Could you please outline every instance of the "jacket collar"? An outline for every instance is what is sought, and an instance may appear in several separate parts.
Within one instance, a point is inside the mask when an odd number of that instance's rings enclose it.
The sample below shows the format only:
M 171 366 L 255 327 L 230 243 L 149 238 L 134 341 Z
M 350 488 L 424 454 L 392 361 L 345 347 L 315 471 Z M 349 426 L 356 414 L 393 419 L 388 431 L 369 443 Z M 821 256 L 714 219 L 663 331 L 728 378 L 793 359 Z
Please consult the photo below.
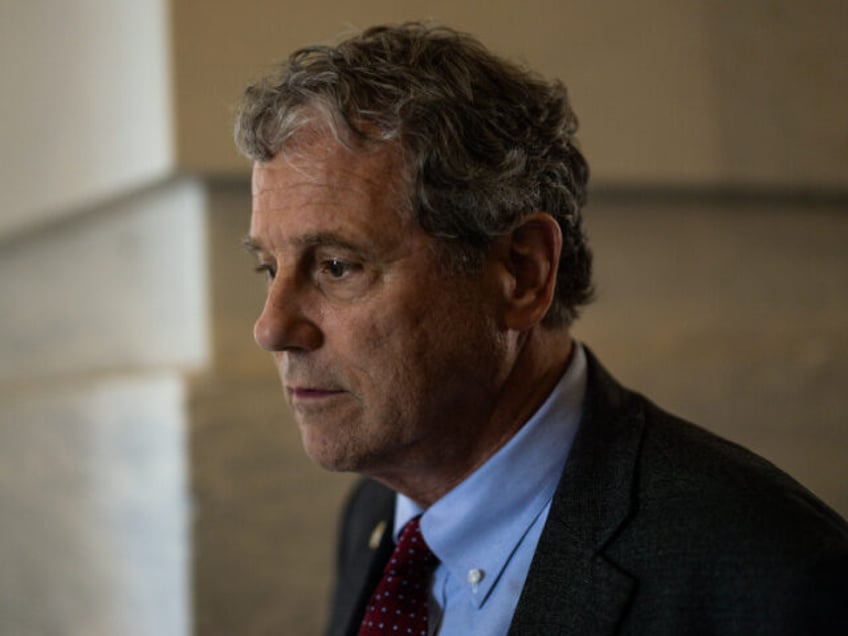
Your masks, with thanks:
M 588 376 L 587 402 L 582 422 L 553 500 L 548 520 L 540 540 L 511 625 L 510 634 L 542 633 L 603 635 L 614 633 L 633 591 L 634 581 L 604 557 L 603 550 L 631 513 L 635 468 L 644 425 L 644 414 L 634 395 L 617 384 L 587 348 Z

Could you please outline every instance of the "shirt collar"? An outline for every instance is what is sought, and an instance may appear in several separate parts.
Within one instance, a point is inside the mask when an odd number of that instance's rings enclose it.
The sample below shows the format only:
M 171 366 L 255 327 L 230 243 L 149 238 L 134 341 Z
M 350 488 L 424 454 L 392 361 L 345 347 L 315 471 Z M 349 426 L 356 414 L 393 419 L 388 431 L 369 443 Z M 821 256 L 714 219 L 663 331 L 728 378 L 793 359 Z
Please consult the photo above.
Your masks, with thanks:
M 579 423 L 586 386 L 586 360 L 582 346 L 575 342 L 572 358 L 566 371 L 547 399 L 521 429 L 483 465 L 426 510 L 402 494 L 397 495 L 394 534 L 396 540 L 402 528 L 413 517 L 423 513 L 421 527 L 425 540 L 452 577 L 471 582 L 470 573 L 475 570 L 482 574 L 473 597 L 478 606 L 483 604 L 527 531 L 552 498 Z

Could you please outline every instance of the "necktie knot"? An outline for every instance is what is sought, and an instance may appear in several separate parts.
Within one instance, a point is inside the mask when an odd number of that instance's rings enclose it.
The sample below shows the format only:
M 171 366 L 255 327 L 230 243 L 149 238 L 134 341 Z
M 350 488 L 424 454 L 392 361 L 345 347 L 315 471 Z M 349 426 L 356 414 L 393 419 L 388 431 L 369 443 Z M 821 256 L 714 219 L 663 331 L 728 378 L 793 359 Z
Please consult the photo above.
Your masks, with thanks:
M 429 579 L 430 570 L 438 561 L 425 541 L 420 528 L 420 517 L 414 517 L 402 530 L 394 552 L 386 570 L 395 569 L 408 573 L 412 576 L 423 574 Z
M 399 634 L 419 636 L 427 636 L 427 601 L 429 594 L 429 578 L 438 561 L 427 545 L 420 530 L 420 517 L 416 517 L 405 526 L 400 535 L 396 546 L 384 570 L 383 576 L 374 591 L 367 607 L 358 636 L 377 636 L 383 634 Z

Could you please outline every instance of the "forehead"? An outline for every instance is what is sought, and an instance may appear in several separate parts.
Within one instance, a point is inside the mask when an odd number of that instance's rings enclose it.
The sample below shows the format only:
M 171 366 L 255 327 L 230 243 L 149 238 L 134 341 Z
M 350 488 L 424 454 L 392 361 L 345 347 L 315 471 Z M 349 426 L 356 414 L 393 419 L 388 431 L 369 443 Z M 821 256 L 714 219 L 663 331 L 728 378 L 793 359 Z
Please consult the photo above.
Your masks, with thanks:
M 253 208 L 251 235 L 261 238 L 273 232 L 279 235 L 275 238 L 292 238 L 301 232 L 335 230 L 354 228 L 369 229 L 376 233 L 407 230 L 411 221 L 408 181 L 398 144 L 389 142 L 366 148 L 351 148 L 344 146 L 329 134 L 309 137 L 279 153 L 268 162 L 255 162 L 252 175 Z
M 405 202 L 408 194 L 407 181 L 398 145 L 394 143 L 384 143 L 367 148 L 352 149 L 342 145 L 331 136 L 325 135 L 292 146 L 274 156 L 269 162 L 254 162 L 252 181 L 254 206 L 264 207 L 291 200 L 300 196 L 315 197 L 322 191 L 327 198 L 355 195 L 371 198 L 387 199 L 396 198 L 398 203 Z

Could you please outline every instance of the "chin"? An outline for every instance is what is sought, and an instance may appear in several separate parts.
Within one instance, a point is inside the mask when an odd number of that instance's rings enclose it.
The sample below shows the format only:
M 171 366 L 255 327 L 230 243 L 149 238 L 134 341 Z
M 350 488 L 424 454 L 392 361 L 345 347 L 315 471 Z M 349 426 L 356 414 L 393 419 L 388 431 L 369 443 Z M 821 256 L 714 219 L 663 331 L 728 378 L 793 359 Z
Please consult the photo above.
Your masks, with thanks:
M 361 459 L 344 444 L 334 440 L 328 440 L 316 435 L 314 431 L 302 431 L 302 442 L 305 453 L 311 461 L 326 470 L 333 472 L 357 472 L 361 469 L 362 463 Z
M 337 472 L 341 473 L 350 472 L 360 472 L 357 464 L 346 459 L 347 458 L 327 457 L 318 455 L 314 455 L 307 452 L 308 457 L 321 468 L 330 472 Z

